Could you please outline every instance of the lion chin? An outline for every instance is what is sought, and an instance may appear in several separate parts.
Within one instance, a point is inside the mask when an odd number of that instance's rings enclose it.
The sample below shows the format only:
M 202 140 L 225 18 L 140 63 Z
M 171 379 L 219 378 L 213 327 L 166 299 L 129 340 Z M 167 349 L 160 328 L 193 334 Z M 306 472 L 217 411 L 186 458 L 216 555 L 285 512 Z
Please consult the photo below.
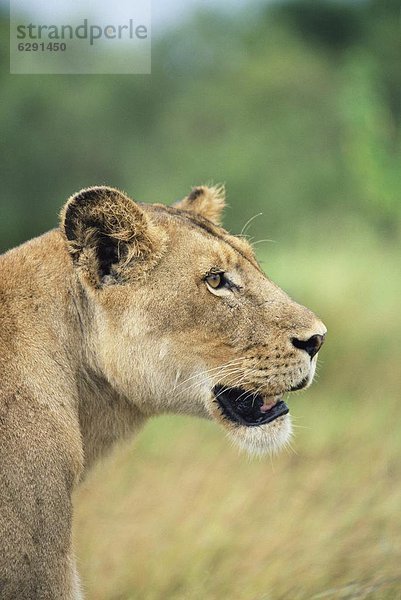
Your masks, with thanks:
M 253 457 L 257 456 L 274 455 L 289 444 L 292 434 L 292 426 L 290 414 L 286 414 L 273 422 L 256 427 L 239 426 L 228 430 L 227 435 L 232 444 Z
M 264 398 L 257 394 L 248 394 L 239 388 L 229 388 L 222 386 L 215 386 L 209 407 L 209 411 L 213 419 L 217 421 L 225 430 L 230 441 L 234 445 L 252 456 L 262 456 L 268 454 L 275 454 L 289 443 L 292 433 L 291 419 L 287 404 L 278 396 Z

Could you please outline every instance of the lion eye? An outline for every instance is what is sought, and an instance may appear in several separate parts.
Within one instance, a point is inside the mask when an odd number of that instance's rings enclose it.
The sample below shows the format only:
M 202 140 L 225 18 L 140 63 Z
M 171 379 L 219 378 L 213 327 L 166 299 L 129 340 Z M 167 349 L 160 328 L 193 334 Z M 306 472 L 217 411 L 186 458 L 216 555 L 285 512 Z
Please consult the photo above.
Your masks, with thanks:
M 225 284 L 223 273 L 209 273 L 211 274 L 207 275 L 205 279 L 208 284 L 211 288 L 216 289 L 223 287 Z

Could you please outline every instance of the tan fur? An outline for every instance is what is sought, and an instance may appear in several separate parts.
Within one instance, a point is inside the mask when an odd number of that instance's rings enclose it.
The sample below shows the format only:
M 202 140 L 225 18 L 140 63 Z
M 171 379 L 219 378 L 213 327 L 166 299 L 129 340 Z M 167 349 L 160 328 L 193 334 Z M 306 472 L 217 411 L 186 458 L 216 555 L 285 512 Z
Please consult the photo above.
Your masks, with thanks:
M 259 391 L 268 399 L 281 394 L 305 378 L 312 381 L 315 362 L 291 344 L 291 337 L 305 338 L 326 332 L 324 327 L 309 310 L 295 303 L 263 274 L 249 245 L 218 227 L 224 202 L 222 189 L 200 187 L 175 207 L 136 204 L 118 190 L 102 187 L 83 190 L 71 198 L 62 211 L 61 227 L 0 256 L 0 597 L 5 600 L 76 599 L 81 598 L 71 545 L 71 493 L 87 469 L 120 438 L 136 433 L 149 417 L 165 413 L 187 414 L 214 419 L 238 445 L 256 454 L 275 450 L 287 442 L 291 429 L 288 415 L 260 427 L 242 427 L 223 417 L 211 391 L 217 383 Z M 227 272 L 236 286 L 235 290 L 210 290 L 204 276 L 213 268 Z
M 194 214 L 199 215 L 207 219 L 216 225 L 220 225 L 222 213 L 225 205 L 225 190 L 224 186 L 220 185 L 211 187 L 203 186 L 194 187 L 189 195 L 179 202 L 174 205 L 177 208 L 188 211 Z

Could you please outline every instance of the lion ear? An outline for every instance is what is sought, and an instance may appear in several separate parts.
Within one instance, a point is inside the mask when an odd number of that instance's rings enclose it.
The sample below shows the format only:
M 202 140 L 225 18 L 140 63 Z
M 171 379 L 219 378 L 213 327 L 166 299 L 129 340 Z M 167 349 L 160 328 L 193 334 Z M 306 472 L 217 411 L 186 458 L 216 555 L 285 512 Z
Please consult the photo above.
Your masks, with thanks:
M 68 200 L 61 213 L 61 226 L 68 244 L 68 249 L 75 265 L 89 283 L 97 287 L 113 283 L 122 283 L 131 277 L 147 270 L 157 262 L 163 253 L 165 234 L 152 223 L 141 207 L 119 190 L 112 188 L 102 186 L 83 189 Z
M 221 219 L 225 204 L 225 189 L 223 185 L 210 187 L 202 186 L 194 187 L 189 195 L 182 200 L 173 205 L 174 207 L 180 209 L 202 216 L 217 225 L 221 225 Z

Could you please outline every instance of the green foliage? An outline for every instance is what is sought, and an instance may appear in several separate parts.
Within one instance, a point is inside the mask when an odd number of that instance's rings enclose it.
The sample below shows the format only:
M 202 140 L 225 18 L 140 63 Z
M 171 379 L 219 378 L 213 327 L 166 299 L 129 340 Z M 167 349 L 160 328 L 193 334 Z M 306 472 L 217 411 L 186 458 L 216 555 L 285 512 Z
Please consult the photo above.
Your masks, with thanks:
M 299 1 L 290 0 L 278 4 L 275 11 L 278 16 L 285 19 L 297 32 L 302 34 L 304 38 L 317 44 L 320 48 L 335 52 L 340 52 L 354 45 L 360 41 L 363 27 L 360 16 L 360 11 L 355 4 L 328 0 L 321 2 L 310 0 Z
M 206 12 L 154 43 L 152 76 L 9 76 L 6 20 L 1 21 L 1 106 L 0 117 L 2 172 L 0 247 L 4 249 L 56 224 L 56 215 L 65 198 L 81 187 L 102 182 L 122 187 L 140 200 L 169 202 L 183 195 L 193 183 L 226 181 L 231 209 L 225 223 L 238 232 L 251 216 L 261 211 L 265 215 L 251 224 L 254 236 L 279 239 L 308 238 L 311 228 L 325 232 L 342 229 L 354 219 L 381 235 L 396 237 L 400 229 L 400 112 L 399 92 L 401 88 L 396 3 L 373 0 L 367 3 L 313 2 L 306 0 L 263 6 L 234 18 Z

